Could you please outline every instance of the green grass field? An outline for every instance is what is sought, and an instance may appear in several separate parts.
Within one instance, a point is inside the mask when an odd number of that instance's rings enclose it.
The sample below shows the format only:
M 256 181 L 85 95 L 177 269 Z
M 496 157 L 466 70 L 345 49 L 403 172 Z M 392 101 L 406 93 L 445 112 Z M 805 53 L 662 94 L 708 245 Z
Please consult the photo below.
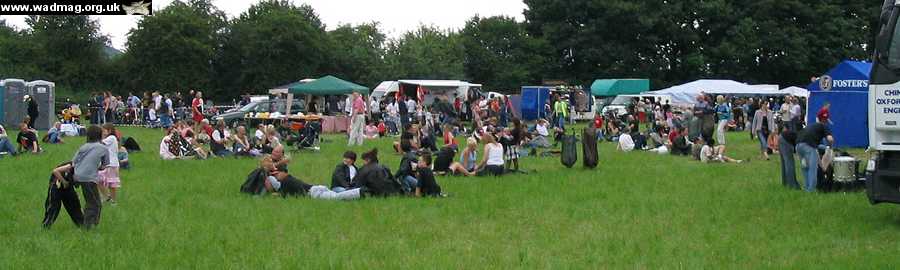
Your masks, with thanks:
M 362 269 L 431 269 L 508 268 L 579 269 L 625 268 L 629 269 L 774 268 L 894 269 L 899 267 L 900 211 L 893 205 L 870 206 L 864 193 L 809 194 L 781 188 L 778 160 L 759 161 L 756 144 L 744 133 L 730 133 L 730 156 L 751 161 L 744 164 L 702 164 L 685 158 L 647 153 L 615 153 L 613 143 L 601 143 L 601 165 L 595 170 L 562 167 L 558 158 L 523 158 L 522 166 L 537 173 L 491 178 L 438 177 L 439 182 L 452 197 L 441 199 L 389 198 L 342 202 L 245 196 L 237 190 L 258 161 L 250 159 L 216 159 L 200 161 L 162 161 L 156 156 L 161 130 L 126 128 L 123 135 L 136 137 L 146 151 L 130 155 L 134 168 L 122 172 L 123 185 L 118 205 L 104 207 L 99 228 L 88 232 L 77 229 L 63 211 L 51 231 L 40 227 L 49 172 L 55 164 L 69 160 L 84 138 L 68 138 L 67 145 L 45 145 L 45 154 L 0 159 L 0 269 L 136 268 L 289 269 L 355 268 Z M 320 153 L 294 152 L 290 172 L 309 183 L 329 184 L 332 170 L 347 147 L 343 136 L 329 136 Z M 395 170 L 400 159 L 390 151 L 390 140 L 383 139 L 352 150 L 361 151 L 378 146 L 383 163 Z

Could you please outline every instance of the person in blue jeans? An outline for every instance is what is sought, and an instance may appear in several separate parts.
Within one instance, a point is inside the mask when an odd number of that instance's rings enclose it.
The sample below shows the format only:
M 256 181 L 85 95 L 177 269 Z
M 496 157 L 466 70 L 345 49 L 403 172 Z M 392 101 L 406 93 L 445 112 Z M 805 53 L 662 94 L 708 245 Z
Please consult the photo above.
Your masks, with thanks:
M 798 134 L 796 148 L 797 152 L 801 159 L 806 164 L 803 168 L 803 173 L 805 177 L 805 191 L 810 192 L 814 192 L 817 185 L 817 179 L 819 156 L 817 147 L 822 140 L 826 138 L 829 145 L 834 145 L 834 140 L 830 130 L 820 121 L 807 127 Z
M 0 153 L 6 152 L 7 153 L 13 156 L 17 154 L 15 146 L 12 144 L 8 137 L 8 135 L 5 129 L 1 124 L 0 126 Z M 2 158 L 2 155 L 0 155 L 0 158 Z
M 782 184 L 787 187 L 793 189 L 799 189 L 800 187 L 796 179 L 795 163 L 794 156 L 797 134 L 789 129 L 785 128 L 785 131 L 780 134 L 778 142 L 779 152 L 781 159 L 781 166 Z

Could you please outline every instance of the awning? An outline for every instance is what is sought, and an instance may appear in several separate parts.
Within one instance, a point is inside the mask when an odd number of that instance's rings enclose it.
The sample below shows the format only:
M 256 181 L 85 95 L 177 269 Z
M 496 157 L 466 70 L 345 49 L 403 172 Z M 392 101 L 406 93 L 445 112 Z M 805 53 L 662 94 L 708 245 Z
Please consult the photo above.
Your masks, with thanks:
M 650 81 L 647 79 L 603 79 L 601 80 L 595 80 L 591 86 L 591 93 L 595 96 L 615 96 L 627 94 L 639 94 L 650 90 Z
M 304 95 L 315 95 L 319 96 L 330 95 L 344 95 L 356 92 L 365 95 L 369 95 L 369 88 L 329 75 L 315 80 L 311 82 L 298 85 L 289 88 L 289 92 L 293 94 Z

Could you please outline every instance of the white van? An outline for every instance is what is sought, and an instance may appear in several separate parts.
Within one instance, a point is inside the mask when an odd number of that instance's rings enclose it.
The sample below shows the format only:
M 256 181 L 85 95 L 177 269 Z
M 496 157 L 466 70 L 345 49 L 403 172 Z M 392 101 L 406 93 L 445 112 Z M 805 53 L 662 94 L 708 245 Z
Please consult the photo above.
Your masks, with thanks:
M 611 102 L 602 107 L 601 114 L 605 115 L 609 112 L 611 112 L 616 116 L 620 116 L 627 113 L 627 109 L 632 103 L 635 98 L 653 98 L 661 104 L 671 103 L 671 96 L 665 95 L 644 94 L 640 95 L 620 95 L 613 98 Z

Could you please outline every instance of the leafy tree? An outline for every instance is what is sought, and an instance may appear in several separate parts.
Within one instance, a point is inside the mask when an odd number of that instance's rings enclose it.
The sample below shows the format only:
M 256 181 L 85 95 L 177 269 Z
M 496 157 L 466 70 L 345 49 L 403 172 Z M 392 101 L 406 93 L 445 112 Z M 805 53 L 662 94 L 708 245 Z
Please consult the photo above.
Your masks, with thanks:
M 465 51 L 465 60 L 464 65 L 467 76 L 475 82 L 481 83 L 490 89 L 495 89 L 514 93 L 522 84 L 539 84 L 548 61 L 544 55 L 550 48 L 544 40 L 531 37 L 526 31 L 523 23 L 516 22 L 514 18 L 502 16 L 483 18 L 477 16 L 470 19 L 461 33 L 462 41 Z
M 221 41 L 221 35 L 227 24 L 225 14 L 212 5 L 211 0 L 191 0 L 187 2 L 177 0 L 170 5 L 151 16 L 145 16 L 129 34 L 126 53 L 123 58 L 126 73 L 122 75 L 123 83 L 129 90 L 142 91 L 184 91 L 190 88 L 209 91 L 212 87 L 213 70 L 212 62 Z
M 465 50 L 460 40 L 459 34 L 451 31 L 446 31 L 423 25 L 416 30 L 405 33 L 401 38 L 389 42 L 386 57 L 389 78 L 419 79 L 465 79 L 463 64 Z
M 355 26 L 342 25 L 328 33 L 332 59 L 328 68 L 330 73 L 339 77 L 355 81 L 364 85 L 373 86 L 377 85 L 380 81 L 385 79 L 385 60 L 384 62 L 386 36 L 379 28 L 378 23 L 374 22 Z
M 259 91 L 278 84 L 291 82 L 306 78 L 318 77 L 328 60 L 328 48 L 327 37 L 323 25 L 311 7 L 307 5 L 296 6 L 287 1 L 268 0 L 254 5 L 231 24 L 230 31 L 225 34 L 224 44 L 217 62 L 219 81 L 223 83 L 220 87 L 229 91 L 229 96 L 235 96 L 244 91 L 254 90 Z
M 12 36 L 21 42 L 14 46 L 20 53 L 16 65 L 26 67 L 24 74 L 25 79 L 42 79 L 56 82 L 61 89 L 83 90 L 107 86 L 104 76 L 97 67 L 101 67 L 106 63 L 102 51 L 104 47 L 108 42 L 108 38 L 100 33 L 98 22 L 86 16 L 28 16 L 26 22 L 30 28 L 28 32 L 21 36 Z M 13 44 L 17 43 L 14 39 Z

